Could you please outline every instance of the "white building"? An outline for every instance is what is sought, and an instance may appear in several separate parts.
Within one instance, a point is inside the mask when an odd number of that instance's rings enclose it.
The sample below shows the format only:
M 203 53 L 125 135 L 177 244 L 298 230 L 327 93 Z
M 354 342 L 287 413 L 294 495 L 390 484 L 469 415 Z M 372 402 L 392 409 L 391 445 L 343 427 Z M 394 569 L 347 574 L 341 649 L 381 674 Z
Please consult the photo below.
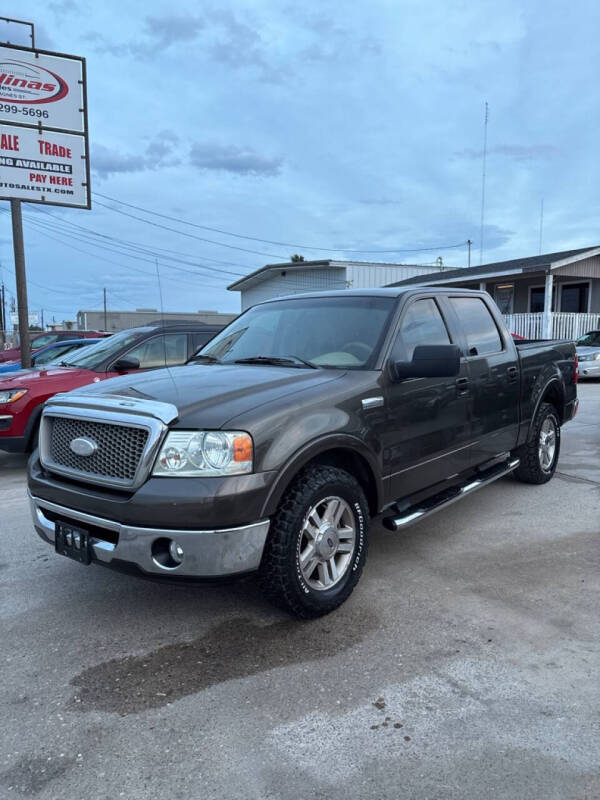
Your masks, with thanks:
M 228 286 L 228 290 L 240 292 L 242 310 L 264 300 L 285 295 L 302 293 L 322 290 L 368 288 L 376 288 L 417 276 L 425 276 L 439 271 L 439 266 L 369 262 L 328 260 L 290 262 L 266 265 Z

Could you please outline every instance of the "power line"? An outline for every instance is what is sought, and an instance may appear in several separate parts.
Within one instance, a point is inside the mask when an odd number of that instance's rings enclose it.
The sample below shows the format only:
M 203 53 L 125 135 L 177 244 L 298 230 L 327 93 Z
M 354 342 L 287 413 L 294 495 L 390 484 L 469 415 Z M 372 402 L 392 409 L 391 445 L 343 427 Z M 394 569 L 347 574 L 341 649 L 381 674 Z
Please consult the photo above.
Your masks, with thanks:
M 177 258 L 169 254 L 173 252 L 165 248 L 152 248 L 137 242 L 99 233 L 87 227 L 65 221 L 77 231 L 63 231 L 64 235 L 78 238 L 98 247 L 107 247 L 94 240 L 99 238 L 105 240 L 115 248 L 124 249 L 130 249 L 153 256 L 152 263 L 156 257 L 196 267 L 201 270 L 238 277 L 242 277 L 245 273 L 221 269 L 195 261 L 189 261 Z M 55 226 L 45 220 L 39 219 L 34 221 L 39 225 L 44 225 L 51 230 L 55 231 Z M 59 217 L 48 212 L 42 212 L 54 219 L 61 221 Z M 28 214 L 28 218 L 33 222 L 33 216 Z M 247 265 L 241 265 L 245 270 Z
M 30 219 L 30 223 L 46 237 L 58 242 L 77 251 L 112 264 L 126 270 L 133 270 L 149 276 L 154 277 L 152 273 L 142 270 L 136 270 L 131 265 L 119 263 L 74 246 L 68 241 L 64 241 L 63 236 L 121 256 L 148 263 L 154 263 L 153 259 L 133 255 L 90 240 L 74 233 L 56 232 L 54 227 L 40 220 L 34 220 Z M 197 270 L 191 270 L 169 264 L 163 262 L 166 268 L 190 274 L 204 282 L 216 276 L 203 274 Z M 208 284 L 215 288 L 223 288 L 218 284 Z M 188 281 L 186 285 L 195 285 Z M 244 277 L 237 273 L 233 273 L 237 276 Z M 177 282 L 184 283 L 179 278 Z M 7 213 L 1 208 L 2 213 Z M 53 233 L 48 233 L 49 229 Z
M 184 220 L 154 211 L 107 196 L 97 192 L 91 193 L 96 196 L 135 210 L 192 227 L 237 238 L 285 247 L 326 252 L 339 252 L 361 254 L 374 254 L 379 253 L 383 254 L 400 253 L 425 252 L 457 248 L 465 245 L 466 241 L 451 245 L 446 245 L 423 248 L 403 248 L 362 250 L 340 247 L 335 248 L 276 241 L 237 233 Z M 100 205 L 118 213 L 125 213 L 106 205 L 96 201 Z M 231 246 L 218 242 L 210 242 L 226 247 Z

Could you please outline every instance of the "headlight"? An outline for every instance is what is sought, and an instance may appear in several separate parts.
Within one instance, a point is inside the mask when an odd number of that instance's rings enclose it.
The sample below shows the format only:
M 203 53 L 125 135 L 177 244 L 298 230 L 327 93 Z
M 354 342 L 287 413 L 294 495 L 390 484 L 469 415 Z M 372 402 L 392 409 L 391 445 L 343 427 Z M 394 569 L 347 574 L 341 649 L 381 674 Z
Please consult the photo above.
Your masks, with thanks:
M 18 390 L 8 390 L 0 391 L 0 404 L 5 404 L 12 403 L 16 401 L 26 394 L 27 389 L 20 389 Z
M 253 464 L 253 449 L 252 440 L 248 433 L 233 431 L 226 432 L 218 431 L 170 431 L 154 464 L 153 474 L 159 476 L 218 476 L 244 474 L 252 472 Z
M 594 353 L 591 357 L 592 360 L 600 360 L 600 352 L 596 352 L 598 353 Z

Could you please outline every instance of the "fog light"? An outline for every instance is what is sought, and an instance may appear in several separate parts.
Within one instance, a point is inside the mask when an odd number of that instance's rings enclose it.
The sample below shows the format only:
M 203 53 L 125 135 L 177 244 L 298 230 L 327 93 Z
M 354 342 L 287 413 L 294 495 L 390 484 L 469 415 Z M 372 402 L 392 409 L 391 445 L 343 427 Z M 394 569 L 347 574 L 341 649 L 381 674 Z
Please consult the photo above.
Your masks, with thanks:
M 155 564 L 165 570 L 172 570 L 178 568 L 182 563 L 184 556 L 183 548 L 175 541 L 166 537 L 161 537 L 153 541 L 151 548 L 151 552 L 152 558 Z
M 180 563 L 183 561 L 184 553 L 182 547 L 174 541 L 172 541 L 169 548 L 169 552 L 171 557 L 175 562 Z

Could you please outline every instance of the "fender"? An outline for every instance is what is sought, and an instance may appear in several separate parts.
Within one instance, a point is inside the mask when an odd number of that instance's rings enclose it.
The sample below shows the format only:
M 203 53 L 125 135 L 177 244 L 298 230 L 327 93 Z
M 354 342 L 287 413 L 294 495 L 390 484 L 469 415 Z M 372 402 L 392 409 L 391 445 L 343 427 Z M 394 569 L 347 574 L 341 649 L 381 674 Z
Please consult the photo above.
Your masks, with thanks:
M 564 399 L 565 393 L 563 384 L 561 378 L 555 374 L 547 381 L 539 391 L 534 393 L 538 395 L 535 401 L 531 417 L 528 424 L 527 436 L 525 441 L 529 441 L 533 424 L 540 406 L 549 388 L 555 384 L 556 384 L 557 390 L 561 398 L 561 407 L 557 408 L 561 425 L 564 418 Z
M 363 458 L 367 463 L 374 481 L 376 492 L 376 503 L 378 511 L 382 506 L 383 488 L 381 477 L 381 468 L 374 453 L 366 447 L 362 440 L 352 435 L 336 433 L 324 435 L 308 443 L 295 452 L 287 461 L 280 470 L 276 479 L 270 488 L 269 493 L 263 506 L 263 517 L 270 516 L 275 512 L 284 492 L 293 478 L 302 468 L 306 464 L 317 456 L 331 450 L 346 450 L 354 452 Z

